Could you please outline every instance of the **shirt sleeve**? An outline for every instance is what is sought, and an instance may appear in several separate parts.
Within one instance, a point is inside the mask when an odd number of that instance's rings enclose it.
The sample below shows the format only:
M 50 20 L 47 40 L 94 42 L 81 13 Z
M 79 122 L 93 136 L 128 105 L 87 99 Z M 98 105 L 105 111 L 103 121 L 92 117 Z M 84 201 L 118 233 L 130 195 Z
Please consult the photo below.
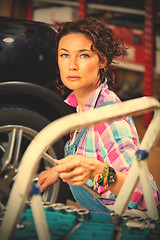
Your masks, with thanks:
M 136 130 L 131 118 L 124 118 L 118 120 L 94 126 L 95 138 L 96 149 L 98 161 L 99 160 L 106 163 L 117 171 L 127 173 L 132 165 L 132 164 L 135 159 L 135 153 L 138 148 L 139 142 Z M 146 208 L 144 199 L 142 189 L 140 182 L 139 182 L 132 196 L 128 206 L 129 208 L 133 208 L 144 209 Z M 152 185 L 154 197 L 157 204 L 158 204 L 158 190 L 154 179 L 150 173 L 150 180 Z M 101 198 L 106 198 L 113 199 L 114 195 L 110 191 L 100 188 L 102 189 L 98 189 L 99 192 L 104 191 Z

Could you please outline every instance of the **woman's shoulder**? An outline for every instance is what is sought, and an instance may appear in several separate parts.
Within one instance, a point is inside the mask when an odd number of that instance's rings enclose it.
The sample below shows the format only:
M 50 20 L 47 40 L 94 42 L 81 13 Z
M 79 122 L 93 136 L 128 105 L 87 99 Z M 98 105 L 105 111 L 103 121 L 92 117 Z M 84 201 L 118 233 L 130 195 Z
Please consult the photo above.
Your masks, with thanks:
M 121 102 L 120 98 L 117 95 L 117 94 L 109 89 L 107 88 L 109 87 L 104 87 L 101 92 L 97 100 L 97 101 L 96 107 L 99 107 L 108 105 L 112 104 L 119 103 Z

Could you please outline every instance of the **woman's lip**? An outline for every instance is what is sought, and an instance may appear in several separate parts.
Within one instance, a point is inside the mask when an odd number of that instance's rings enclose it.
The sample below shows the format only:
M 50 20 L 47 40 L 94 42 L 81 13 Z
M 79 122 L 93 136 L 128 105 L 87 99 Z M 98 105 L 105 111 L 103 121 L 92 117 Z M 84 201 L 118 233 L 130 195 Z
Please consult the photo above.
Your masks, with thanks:
M 68 76 L 67 78 L 70 80 L 76 80 L 80 78 L 79 76 Z

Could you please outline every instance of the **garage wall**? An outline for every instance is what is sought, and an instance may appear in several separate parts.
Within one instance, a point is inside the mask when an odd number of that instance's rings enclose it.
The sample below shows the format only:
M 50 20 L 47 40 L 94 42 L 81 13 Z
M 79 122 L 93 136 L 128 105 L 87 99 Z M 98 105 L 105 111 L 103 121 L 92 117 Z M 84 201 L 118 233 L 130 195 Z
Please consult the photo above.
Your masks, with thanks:
M 12 17 L 22 19 L 26 19 L 27 17 L 27 12 L 28 2 L 30 1 L 26 0 L 1 0 L 0 3 L 0 16 Z

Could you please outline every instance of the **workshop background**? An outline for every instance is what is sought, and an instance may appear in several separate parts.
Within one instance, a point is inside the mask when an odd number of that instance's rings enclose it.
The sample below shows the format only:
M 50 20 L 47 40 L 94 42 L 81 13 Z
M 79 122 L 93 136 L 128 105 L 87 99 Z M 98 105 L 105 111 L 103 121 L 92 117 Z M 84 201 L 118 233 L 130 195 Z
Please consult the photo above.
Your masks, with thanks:
M 49 23 L 57 26 L 64 21 L 70 21 L 74 19 L 89 16 L 103 17 L 108 25 L 113 29 L 114 33 L 122 39 L 128 48 L 127 54 L 124 59 L 118 59 L 114 65 L 116 66 L 115 73 L 116 79 L 115 90 L 121 99 L 124 100 L 145 96 L 153 96 L 159 100 L 160 100 L 160 0 L 140 0 L 135 1 L 127 0 L 62 0 L 0 0 L 0 16 L 32 20 Z M 154 177 L 160 191 L 160 140 L 159 140 L 150 154 L 148 162 L 150 171 Z M 141 140 L 152 117 L 152 114 L 146 114 L 142 116 L 134 118 L 140 139 Z

